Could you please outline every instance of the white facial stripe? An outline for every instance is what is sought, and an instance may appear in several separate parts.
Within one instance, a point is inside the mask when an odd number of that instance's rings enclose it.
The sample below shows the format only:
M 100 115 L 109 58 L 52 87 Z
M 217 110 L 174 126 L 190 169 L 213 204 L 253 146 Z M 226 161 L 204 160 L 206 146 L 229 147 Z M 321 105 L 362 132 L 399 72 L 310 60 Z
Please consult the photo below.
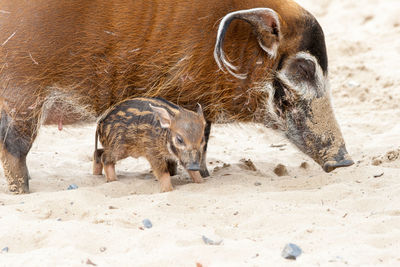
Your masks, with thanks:
M 281 71 L 278 72 L 277 76 L 287 87 L 297 91 L 303 98 L 308 99 L 312 99 L 316 97 L 323 96 L 329 91 L 328 79 L 323 73 L 322 69 L 318 63 L 315 57 L 310 54 L 306 52 L 299 52 L 293 57 L 288 59 L 283 67 Z M 298 82 L 298 83 L 294 82 L 290 77 L 291 74 L 289 73 L 288 66 L 295 60 L 300 58 L 308 60 L 313 61 L 315 65 L 315 83 L 311 84 L 307 81 Z

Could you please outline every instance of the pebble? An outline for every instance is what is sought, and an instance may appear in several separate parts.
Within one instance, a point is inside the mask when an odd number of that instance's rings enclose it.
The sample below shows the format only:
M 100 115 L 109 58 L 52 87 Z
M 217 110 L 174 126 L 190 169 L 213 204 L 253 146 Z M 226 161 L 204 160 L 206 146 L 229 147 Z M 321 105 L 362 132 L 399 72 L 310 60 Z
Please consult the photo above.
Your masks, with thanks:
M 241 168 L 246 170 L 257 171 L 257 169 L 254 164 L 250 159 L 243 159 L 245 158 L 241 159 L 240 161 L 242 164 Z
M 351 87 L 359 87 L 360 85 L 361 84 L 353 80 L 349 80 L 347 83 L 348 86 Z
M 78 186 L 76 184 L 72 184 L 68 186 L 67 190 L 71 190 L 78 189 Z
M 222 240 L 218 241 L 214 241 L 210 239 L 203 235 L 202 238 L 203 242 L 208 245 L 220 245 L 222 242 Z
M 87 259 L 86 264 L 88 265 L 97 266 L 97 264 L 96 264 L 89 259 Z
M 382 160 L 377 158 L 378 159 L 373 159 L 372 162 L 373 167 L 374 166 L 378 166 L 382 164 L 384 162 Z
M 105 247 L 101 247 L 99 248 L 100 252 L 105 252 L 107 248 Z
M 302 251 L 300 247 L 295 244 L 291 243 L 288 243 L 284 248 L 281 254 L 283 258 L 292 260 L 296 260 L 297 257 L 301 255 Z
M 289 175 L 285 165 L 281 164 L 278 164 L 274 169 L 274 173 L 278 176 L 285 176 Z
M 148 219 L 144 219 L 142 222 L 145 228 L 152 228 L 152 224 L 150 220 Z
M 8 247 L 4 247 L 1 251 L 3 253 L 8 253 L 9 249 Z
M 256 186 L 260 186 L 263 185 L 259 182 L 255 182 L 254 185 Z
M 309 168 L 309 164 L 306 162 L 302 162 L 300 166 L 300 168 L 304 169 L 308 169 Z

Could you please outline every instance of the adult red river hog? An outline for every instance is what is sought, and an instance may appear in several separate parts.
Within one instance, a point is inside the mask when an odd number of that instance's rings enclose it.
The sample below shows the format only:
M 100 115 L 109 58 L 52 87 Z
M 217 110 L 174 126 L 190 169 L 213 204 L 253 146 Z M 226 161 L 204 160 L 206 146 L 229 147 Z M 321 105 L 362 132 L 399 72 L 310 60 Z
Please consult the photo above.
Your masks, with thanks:
M 198 102 L 203 106 L 208 125 L 205 131 L 208 138 L 211 123 L 242 122 L 256 122 L 280 130 L 302 151 L 311 157 L 328 172 L 338 167 L 348 166 L 354 164 L 346 150 L 342 135 L 333 113 L 330 97 L 328 78 L 328 62 L 323 31 L 314 17 L 292 0 L 218 0 L 186 1 L 178 0 L 93 0 L 89 1 L 67 0 L 50 1 L 46 0 L 25 1 L 21 0 L 0 0 L 0 94 L 1 117 L 0 121 L 1 159 L 10 191 L 17 193 L 29 192 L 26 157 L 37 134 L 40 123 L 44 121 L 48 110 L 57 105 L 59 112 L 51 115 L 67 118 L 72 108 L 79 113 L 97 116 L 113 104 L 125 98 L 141 96 L 152 97 L 159 96 L 193 110 Z M 203 161 L 201 174 L 205 177 L 208 173 Z

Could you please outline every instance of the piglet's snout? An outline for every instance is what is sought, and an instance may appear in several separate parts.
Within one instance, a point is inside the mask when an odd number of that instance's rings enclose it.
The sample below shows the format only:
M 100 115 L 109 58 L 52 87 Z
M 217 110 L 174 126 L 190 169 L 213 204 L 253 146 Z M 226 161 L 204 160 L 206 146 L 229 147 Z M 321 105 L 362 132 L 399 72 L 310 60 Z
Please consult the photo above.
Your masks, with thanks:
M 187 170 L 194 171 L 199 171 L 200 169 L 200 164 L 198 163 L 189 163 L 187 166 Z
M 200 169 L 201 154 L 199 151 L 193 150 L 190 152 L 189 153 L 189 160 L 186 165 L 186 169 L 192 171 L 199 171 Z

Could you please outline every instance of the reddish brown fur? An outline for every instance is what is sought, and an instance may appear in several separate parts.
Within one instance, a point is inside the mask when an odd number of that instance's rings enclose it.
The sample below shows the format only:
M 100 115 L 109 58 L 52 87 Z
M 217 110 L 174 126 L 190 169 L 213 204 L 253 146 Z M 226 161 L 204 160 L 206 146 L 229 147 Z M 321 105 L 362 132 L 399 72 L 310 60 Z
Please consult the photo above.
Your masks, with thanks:
M 301 26 L 299 22 L 304 11 L 291 1 L 128 1 L 124 0 L 104 1 L 58 1 L 46 6 L 47 1 L 39 0 L 32 2 L 28 5 L 18 1 L 2 1 L 0 6 L 11 14 L 1 14 L 0 23 L 6 26 L 0 28 L 0 36 L 9 36 L 17 32 L 1 49 L 0 66 L 7 64 L 5 72 L 15 74 L 0 76 L 2 88 L 29 86 L 36 96 L 40 96 L 39 102 L 51 92 L 45 88 L 54 86 L 70 94 L 75 94 L 80 104 L 87 105 L 97 116 L 112 104 L 129 96 L 160 96 L 184 106 L 193 107 L 193 98 L 203 105 L 207 119 L 213 121 L 222 116 L 230 120 L 254 120 L 264 96 L 261 92 L 246 90 L 253 87 L 252 82 L 259 82 L 259 74 L 268 79 L 265 74 L 275 63 L 262 53 L 256 42 L 249 24 L 240 21 L 234 22 L 230 28 L 225 46 L 230 58 L 247 59 L 245 70 L 254 74 L 246 81 L 234 79 L 219 71 L 212 57 L 218 20 L 231 11 L 256 7 L 269 7 L 277 11 L 282 19 L 282 32 L 287 40 L 280 49 L 281 53 L 296 47 Z M 28 108 L 19 101 L 14 104 L 22 110 Z M 263 59 L 264 65 L 254 64 L 257 59 Z M 30 92 L 26 97 L 32 97 Z
M 200 1 L 166 0 L 141 1 L 123 0 L 94 0 L 90 1 L 64 0 L 53 1 L 47 0 L 24 1 L 20 0 L 0 0 L 0 7 L 4 12 L 0 13 L 0 96 L 4 98 L 0 128 L 0 136 L 3 140 L 1 156 L 10 189 L 20 193 L 28 191 L 28 170 L 25 163 L 26 156 L 35 138 L 40 123 L 46 116 L 46 109 L 63 108 L 52 120 L 58 121 L 62 118 L 71 119 L 71 107 L 78 107 L 74 114 L 87 113 L 96 117 L 113 104 L 129 97 L 146 96 L 150 97 L 161 96 L 168 100 L 188 108 L 193 108 L 198 101 L 204 108 L 205 116 L 209 122 L 249 121 L 266 123 L 270 119 L 267 115 L 265 104 L 270 96 L 261 86 L 273 80 L 280 60 L 293 55 L 305 48 L 299 48 L 305 35 L 309 41 L 317 24 L 313 17 L 291 0 L 208 0 Z M 254 29 L 246 21 L 234 20 L 227 31 L 224 48 L 229 59 L 238 66 L 241 73 L 248 73 L 247 79 L 238 79 L 220 70 L 214 60 L 213 53 L 219 21 L 230 12 L 258 7 L 271 8 L 276 12 L 280 22 L 279 37 L 282 38 L 275 58 L 269 57 L 258 44 Z M 325 45 L 322 33 L 318 44 L 322 57 L 326 57 Z M 304 151 L 319 162 L 319 153 L 311 153 L 309 147 L 302 147 Z M 302 138 L 302 133 L 296 133 L 296 137 Z M 69 103 L 63 106 L 60 101 Z

